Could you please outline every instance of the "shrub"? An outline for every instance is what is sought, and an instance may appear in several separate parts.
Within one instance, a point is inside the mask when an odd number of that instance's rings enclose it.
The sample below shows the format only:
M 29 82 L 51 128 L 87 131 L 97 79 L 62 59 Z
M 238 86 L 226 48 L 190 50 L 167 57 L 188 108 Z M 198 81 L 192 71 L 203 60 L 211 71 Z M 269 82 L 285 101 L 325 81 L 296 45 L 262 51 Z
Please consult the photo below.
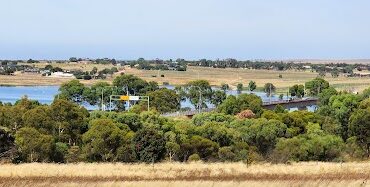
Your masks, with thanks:
M 192 162 L 199 161 L 200 160 L 200 156 L 199 155 L 195 153 L 195 154 L 190 155 L 188 159 L 188 162 Z

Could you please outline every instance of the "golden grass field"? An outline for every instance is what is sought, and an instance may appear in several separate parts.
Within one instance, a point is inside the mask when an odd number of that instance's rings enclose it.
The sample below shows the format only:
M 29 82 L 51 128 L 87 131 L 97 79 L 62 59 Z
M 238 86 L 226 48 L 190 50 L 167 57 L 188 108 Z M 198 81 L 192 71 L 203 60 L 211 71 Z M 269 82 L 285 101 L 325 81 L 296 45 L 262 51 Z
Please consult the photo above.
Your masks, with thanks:
M 169 71 L 145 70 L 140 70 L 125 66 L 125 73 L 138 76 L 148 81 L 155 81 L 161 84 L 164 82 L 168 82 L 172 85 L 182 85 L 194 80 L 202 79 L 207 80 L 214 86 L 219 86 L 223 83 L 227 83 L 235 90 L 237 83 L 243 83 L 246 87 L 251 80 L 256 81 L 258 87 L 261 88 L 266 83 L 271 82 L 277 87 L 279 92 L 286 92 L 289 87 L 295 84 L 302 84 L 318 76 L 318 73 L 307 71 L 295 71 L 255 70 L 230 68 L 222 69 L 203 67 L 197 67 L 189 66 L 187 72 Z M 62 78 L 43 77 L 38 74 L 24 74 L 18 73 L 14 76 L 0 76 L 0 85 L 59 85 L 72 79 Z M 357 77 L 353 78 L 345 77 L 342 75 L 337 78 L 332 78 L 329 73 L 325 78 L 333 86 L 340 90 L 347 90 L 359 92 L 366 88 L 370 87 L 370 78 L 361 78 Z M 93 67 L 97 67 L 99 70 L 114 67 L 111 65 L 91 64 L 75 63 L 63 64 L 52 63 L 53 66 L 69 70 L 78 69 L 85 71 L 91 71 Z M 80 81 L 88 85 L 90 85 L 101 80 L 91 80 L 89 81 Z M 46 63 L 34 64 L 38 67 L 45 67 Z M 103 80 L 110 83 L 114 77 Z M 282 78 L 278 78 L 281 73 Z M 162 73 L 165 77 L 161 77 Z
M 307 162 L 295 163 L 287 165 L 281 164 L 261 164 L 247 165 L 243 163 L 202 163 L 161 163 L 152 165 L 140 164 L 103 163 L 99 164 L 95 163 L 89 164 L 85 163 L 75 164 L 46 164 L 36 163 L 15 165 L 11 164 L 6 164 L 0 165 L 0 186 L 146 186 L 189 186 L 193 187 L 202 186 L 280 186 L 370 186 L 370 162 L 338 163 Z

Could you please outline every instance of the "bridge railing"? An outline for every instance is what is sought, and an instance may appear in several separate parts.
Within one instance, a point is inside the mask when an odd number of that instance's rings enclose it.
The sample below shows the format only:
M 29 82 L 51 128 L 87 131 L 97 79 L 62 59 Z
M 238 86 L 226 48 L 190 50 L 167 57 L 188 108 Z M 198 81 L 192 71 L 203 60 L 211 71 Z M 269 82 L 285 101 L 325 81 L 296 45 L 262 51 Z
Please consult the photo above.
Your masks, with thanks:
M 263 105 L 272 105 L 283 104 L 290 103 L 305 102 L 316 101 L 319 99 L 315 98 L 302 98 L 304 99 L 299 99 L 287 100 L 271 101 L 272 102 L 268 101 L 263 102 Z
M 211 112 L 215 110 L 215 108 L 204 108 L 206 109 L 196 110 L 179 111 L 177 112 L 165 113 L 161 114 L 162 116 L 166 117 L 170 117 L 187 116 L 191 116 L 195 115 L 199 113 L 207 112 Z M 283 100 L 267 102 L 263 102 L 262 106 L 274 105 L 281 104 L 294 103 L 305 102 L 316 101 L 319 99 L 315 98 L 305 98 L 303 99 L 287 100 Z

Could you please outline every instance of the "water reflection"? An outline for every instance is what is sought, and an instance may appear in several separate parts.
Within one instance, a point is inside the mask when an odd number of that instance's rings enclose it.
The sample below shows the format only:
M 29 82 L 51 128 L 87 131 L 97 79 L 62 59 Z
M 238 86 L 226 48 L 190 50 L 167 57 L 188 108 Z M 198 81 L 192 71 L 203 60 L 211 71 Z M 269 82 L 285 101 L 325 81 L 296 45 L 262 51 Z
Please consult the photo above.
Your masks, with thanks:
M 4 103 L 11 103 L 13 104 L 22 97 L 26 95 L 29 99 L 36 100 L 43 104 L 51 104 L 55 97 L 58 93 L 59 86 L 0 86 L 0 101 Z M 255 92 L 244 91 L 240 92 L 242 93 L 254 94 L 262 98 L 263 102 L 274 101 L 279 101 L 279 96 L 274 94 L 271 98 L 267 97 L 266 93 L 260 92 Z M 194 107 L 191 103 L 189 99 L 188 99 L 181 102 L 181 108 L 190 108 L 194 109 Z M 239 95 L 238 91 L 234 90 L 230 90 L 225 93 L 228 95 Z M 89 109 L 94 110 L 99 108 L 96 106 L 92 106 L 86 103 L 82 105 Z M 164 86 L 169 89 L 173 89 L 176 87 L 169 85 Z M 309 107 L 309 111 L 315 111 L 315 106 Z M 208 103 L 208 107 L 214 107 L 212 104 Z M 288 97 L 284 95 L 283 99 L 288 99 Z M 215 90 L 219 90 L 219 88 L 212 88 Z M 298 110 L 293 108 L 291 111 Z

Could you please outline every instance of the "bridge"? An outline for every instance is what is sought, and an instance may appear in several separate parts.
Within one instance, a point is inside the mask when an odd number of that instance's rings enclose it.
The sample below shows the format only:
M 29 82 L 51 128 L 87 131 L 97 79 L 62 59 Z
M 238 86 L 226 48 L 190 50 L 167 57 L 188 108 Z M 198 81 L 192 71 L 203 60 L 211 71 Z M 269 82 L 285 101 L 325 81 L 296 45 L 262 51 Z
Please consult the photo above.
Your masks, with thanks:
M 298 110 L 305 110 L 310 106 L 314 106 L 318 104 L 318 99 L 316 98 L 305 98 L 301 99 L 289 100 L 284 100 L 268 102 L 263 102 L 262 107 L 268 110 L 272 110 L 278 105 L 283 106 L 285 109 L 298 108 Z
M 263 102 L 262 106 L 264 109 L 271 110 L 275 109 L 276 106 L 279 105 L 285 108 L 285 109 L 298 108 L 298 110 L 307 110 L 307 107 L 312 106 L 314 106 L 318 104 L 318 99 L 316 98 L 306 98 L 302 99 L 288 100 L 283 100 L 268 102 Z M 204 109 L 198 110 L 180 111 L 172 113 L 166 113 L 162 114 L 162 116 L 167 117 L 176 117 L 185 116 L 191 118 L 195 115 L 201 113 L 207 112 L 211 112 L 215 110 L 215 108 L 208 108 Z

